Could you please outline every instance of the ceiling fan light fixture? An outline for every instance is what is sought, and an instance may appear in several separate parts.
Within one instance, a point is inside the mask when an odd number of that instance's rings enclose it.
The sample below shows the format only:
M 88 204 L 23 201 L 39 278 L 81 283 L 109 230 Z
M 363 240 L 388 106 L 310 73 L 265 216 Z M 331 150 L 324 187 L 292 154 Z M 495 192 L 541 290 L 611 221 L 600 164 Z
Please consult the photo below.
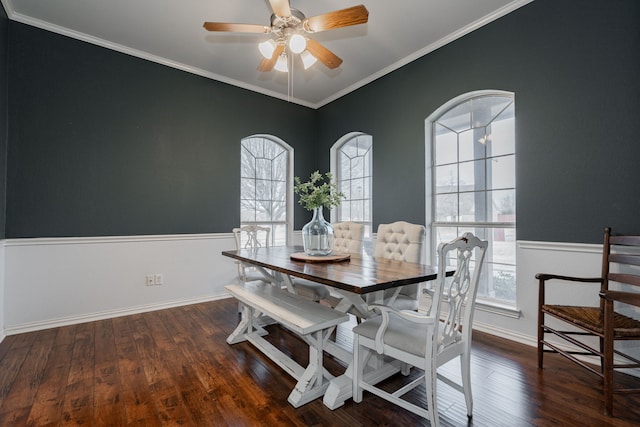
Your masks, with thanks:
M 275 70 L 282 72 L 288 72 L 288 61 L 286 53 L 282 53 L 278 58 L 276 63 L 274 67 Z
M 293 53 L 298 54 L 302 53 L 306 48 L 306 38 L 299 34 L 293 34 L 289 40 L 289 47 Z
M 261 43 L 259 43 L 258 47 L 260 52 L 264 58 L 268 59 L 272 58 L 274 52 L 276 47 L 276 43 L 273 39 L 269 39 Z
M 308 50 L 304 50 L 300 55 L 301 61 L 302 59 L 303 65 L 305 70 L 312 66 L 317 60 L 317 58 L 312 55 Z

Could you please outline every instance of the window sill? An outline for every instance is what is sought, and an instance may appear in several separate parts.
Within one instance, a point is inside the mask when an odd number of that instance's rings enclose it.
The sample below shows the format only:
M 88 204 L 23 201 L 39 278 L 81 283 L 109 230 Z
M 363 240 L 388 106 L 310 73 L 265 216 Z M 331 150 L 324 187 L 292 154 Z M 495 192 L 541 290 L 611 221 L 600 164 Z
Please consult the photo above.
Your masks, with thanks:
M 485 312 L 499 315 L 515 319 L 519 319 L 521 315 L 521 311 L 517 308 L 513 306 L 506 304 L 496 302 L 487 300 L 476 300 L 475 309 Z

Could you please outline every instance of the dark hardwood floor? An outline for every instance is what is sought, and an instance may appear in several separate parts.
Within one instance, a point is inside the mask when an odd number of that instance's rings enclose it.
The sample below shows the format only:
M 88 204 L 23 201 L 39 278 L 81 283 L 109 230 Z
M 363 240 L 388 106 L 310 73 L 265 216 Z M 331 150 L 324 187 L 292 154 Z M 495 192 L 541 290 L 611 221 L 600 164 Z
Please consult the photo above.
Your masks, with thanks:
M 248 343 L 227 345 L 225 340 L 237 323 L 237 303 L 230 299 L 11 336 L 0 343 L 0 425 L 37 426 L 77 425 L 112 426 L 136 425 L 237 426 L 310 426 L 429 425 L 426 421 L 367 393 L 360 405 L 349 401 L 341 408 L 331 411 L 319 399 L 295 410 L 286 400 L 295 381 Z M 640 426 L 640 399 L 636 396 L 618 397 L 615 407 L 616 418 L 604 417 L 598 378 L 555 355 L 547 356 L 544 370 L 537 370 L 535 348 L 476 332 L 472 351 L 472 382 L 474 397 L 474 417 L 467 421 L 462 395 L 440 383 L 438 399 L 442 426 Z M 269 339 L 301 362 L 306 363 L 307 348 L 299 339 L 272 325 Z M 327 356 L 324 362 L 331 373 L 340 374 L 344 367 Z M 347 327 L 339 332 L 340 341 L 348 345 Z M 411 397 L 422 402 L 425 396 L 417 389 Z M 457 365 L 445 366 L 450 373 L 457 373 Z M 386 381 L 407 381 L 398 375 Z

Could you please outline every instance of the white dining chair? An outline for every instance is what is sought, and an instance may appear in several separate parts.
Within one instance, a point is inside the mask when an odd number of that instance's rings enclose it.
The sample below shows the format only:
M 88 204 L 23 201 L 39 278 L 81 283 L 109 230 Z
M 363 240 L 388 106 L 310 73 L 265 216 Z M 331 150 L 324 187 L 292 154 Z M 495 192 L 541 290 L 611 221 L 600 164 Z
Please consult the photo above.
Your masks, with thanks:
M 236 250 L 245 249 L 255 249 L 263 247 L 269 247 L 269 240 L 271 229 L 267 227 L 255 225 L 247 225 L 231 229 L 235 239 Z M 238 278 L 240 282 L 245 283 L 258 280 L 265 280 L 264 276 L 257 271 L 255 267 L 248 266 L 236 260 L 238 271 Z
M 440 425 L 437 407 L 437 378 L 464 394 L 468 417 L 472 416 L 472 397 L 470 379 L 470 360 L 472 321 L 478 283 L 485 252 L 488 244 L 469 232 L 449 243 L 441 243 L 438 248 L 438 273 L 433 294 L 433 302 L 427 314 L 393 308 L 385 305 L 371 305 L 370 309 L 381 311 L 381 316 L 370 318 L 354 328 L 353 398 L 356 403 L 361 402 L 365 390 L 429 420 L 433 427 Z M 365 380 L 364 371 L 371 357 L 395 359 L 424 371 L 421 376 L 394 392 L 384 390 Z M 438 374 L 437 368 L 456 357 L 460 357 L 461 384 Z M 426 387 L 426 408 L 401 397 L 421 384 Z M 450 278 L 445 277 L 451 251 L 455 256 L 455 274 Z M 403 374 L 409 374 L 409 369 L 403 369 Z
M 364 233 L 364 226 L 363 224 L 350 221 L 332 223 L 334 231 L 334 245 L 333 249 L 335 252 L 355 254 L 361 253 L 363 249 Z
M 381 224 L 378 226 L 374 248 L 374 257 L 378 257 L 414 263 L 421 263 L 423 258 L 425 247 L 426 228 L 422 225 L 414 224 L 404 221 L 398 221 L 390 224 Z M 420 284 L 405 285 L 400 288 L 389 289 L 384 292 L 384 302 L 400 310 L 417 310 L 419 301 Z

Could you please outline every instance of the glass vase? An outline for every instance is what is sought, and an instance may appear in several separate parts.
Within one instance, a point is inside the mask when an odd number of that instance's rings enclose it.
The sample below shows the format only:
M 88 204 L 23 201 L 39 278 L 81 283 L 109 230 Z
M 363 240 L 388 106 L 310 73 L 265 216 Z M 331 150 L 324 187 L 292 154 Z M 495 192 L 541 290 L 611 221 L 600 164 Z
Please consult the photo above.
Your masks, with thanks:
M 307 255 L 316 256 L 325 256 L 331 254 L 333 248 L 334 236 L 334 231 L 332 225 L 323 218 L 323 207 L 313 209 L 313 217 L 310 222 L 303 226 L 302 231 L 304 250 Z

